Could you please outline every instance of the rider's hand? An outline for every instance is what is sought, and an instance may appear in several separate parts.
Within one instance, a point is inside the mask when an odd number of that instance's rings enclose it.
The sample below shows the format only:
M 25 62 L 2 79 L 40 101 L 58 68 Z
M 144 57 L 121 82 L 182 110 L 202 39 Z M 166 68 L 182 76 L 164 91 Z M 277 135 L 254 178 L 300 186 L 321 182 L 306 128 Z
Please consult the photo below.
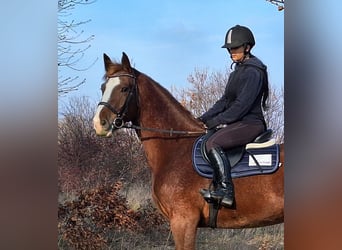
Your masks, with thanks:
M 207 121 L 205 122 L 207 123 L 205 123 L 207 127 L 209 130 L 212 129 L 216 128 L 217 124 L 218 126 L 219 124 L 216 120 L 212 119 Z

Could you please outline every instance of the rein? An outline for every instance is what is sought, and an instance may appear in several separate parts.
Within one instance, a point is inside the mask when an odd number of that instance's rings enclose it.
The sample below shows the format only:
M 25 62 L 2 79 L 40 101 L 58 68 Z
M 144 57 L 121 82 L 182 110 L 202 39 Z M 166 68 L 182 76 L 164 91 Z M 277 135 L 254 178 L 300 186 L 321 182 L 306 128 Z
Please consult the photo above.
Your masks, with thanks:
M 171 136 L 173 136 L 173 134 L 192 135 L 201 135 L 205 133 L 204 131 L 191 131 L 173 130 L 172 128 L 170 129 L 162 129 L 143 127 L 131 124 L 127 124 L 127 123 L 120 127 L 132 129 L 143 130 L 168 134 Z M 114 120 L 113 125 L 115 127 L 116 127 L 115 122 Z

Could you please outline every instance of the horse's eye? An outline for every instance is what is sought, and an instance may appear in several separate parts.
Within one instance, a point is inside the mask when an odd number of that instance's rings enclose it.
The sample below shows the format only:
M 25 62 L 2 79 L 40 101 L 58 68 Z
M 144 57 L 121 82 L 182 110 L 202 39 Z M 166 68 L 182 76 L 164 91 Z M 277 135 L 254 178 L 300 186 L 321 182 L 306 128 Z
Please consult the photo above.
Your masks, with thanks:
M 127 87 L 123 87 L 121 90 L 121 92 L 126 92 L 130 89 Z

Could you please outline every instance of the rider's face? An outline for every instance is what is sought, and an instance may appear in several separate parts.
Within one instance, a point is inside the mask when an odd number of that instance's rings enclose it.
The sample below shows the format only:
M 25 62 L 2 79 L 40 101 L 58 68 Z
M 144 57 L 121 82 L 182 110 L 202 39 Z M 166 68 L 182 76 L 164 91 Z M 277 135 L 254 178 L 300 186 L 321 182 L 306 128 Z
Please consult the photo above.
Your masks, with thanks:
M 239 47 L 228 49 L 229 54 L 230 52 L 231 59 L 235 62 L 241 62 L 244 58 L 244 46 L 241 46 Z M 249 44 L 246 49 L 248 52 L 250 48 L 249 46 Z

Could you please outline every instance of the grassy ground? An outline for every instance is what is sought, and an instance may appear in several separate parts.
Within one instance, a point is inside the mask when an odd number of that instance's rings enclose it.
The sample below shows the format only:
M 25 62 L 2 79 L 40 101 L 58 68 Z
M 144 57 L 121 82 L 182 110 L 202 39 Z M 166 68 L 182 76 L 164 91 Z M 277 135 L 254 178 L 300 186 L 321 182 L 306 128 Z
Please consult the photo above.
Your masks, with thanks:
M 92 191 L 83 195 L 84 200 L 72 193 L 60 195 L 60 204 L 68 202 L 75 202 L 70 205 L 62 207 L 60 221 L 60 233 L 59 237 L 58 248 L 62 250 L 77 249 L 101 249 L 129 250 L 133 249 L 144 250 L 161 250 L 174 249 L 174 244 L 168 223 L 164 221 L 154 207 L 151 198 L 150 183 L 136 183 L 126 184 L 116 186 L 113 193 L 111 188 L 96 192 Z M 196 241 L 196 250 L 202 250 L 240 249 L 249 250 L 284 249 L 284 228 L 282 224 L 272 226 L 248 229 L 222 229 L 200 228 L 198 229 Z M 106 216 L 112 216 L 117 223 L 129 226 L 119 228 L 113 223 L 113 219 L 107 220 Z M 140 213 L 140 217 L 130 216 L 136 213 Z M 70 220 L 75 226 L 70 226 Z M 112 207 L 109 211 L 106 207 Z M 101 222 L 100 225 L 94 225 L 99 222 Z M 131 210 L 131 214 L 126 212 Z M 136 230 L 141 227 L 142 230 Z M 113 209 L 116 210 L 113 214 Z
M 235 250 L 267 250 L 265 249 L 279 250 L 284 249 L 283 238 L 283 224 L 262 228 L 237 230 L 219 229 L 210 229 L 204 228 L 198 230 L 196 248 L 198 250 L 224 250 L 228 249 Z M 116 233 L 112 236 L 116 239 L 107 249 L 124 250 L 136 249 L 145 250 L 161 250 L 174 249 L 174 245 L 171 233 L 169 232 L 150 232 L 150 234 L 146 235 L 131 234 L 126 232 L 127 233 Z
M 205 250 L 209 249 L 213 250 L 230 249 L 258 250 L 269 249 L 279 250 L 284 248 L 283 240 L 284 236 L 284 229 L 283 224 L 259 228 L 245 229 L 222 229 L 200 228 L 198 229 L 197 238 L 197 250 Z M 112 247 L 109 249 L 152 249 L 157 250 L 170 249 L 174 249 L 172 237 L 168 225 L 164 225 L 164 229 L 158 232 L 151 230 L 150 235 L 138 236 L 134 237 L 135 241 L 127 241 L 127 237 L 121 237 L 121 244 Z M 137 209 L 146 205 L 151 202 L 151 194 L 149 184 L 132 184 L 124 189 L 121 193 L 126 196 L 126 198 L 130 207 Z

